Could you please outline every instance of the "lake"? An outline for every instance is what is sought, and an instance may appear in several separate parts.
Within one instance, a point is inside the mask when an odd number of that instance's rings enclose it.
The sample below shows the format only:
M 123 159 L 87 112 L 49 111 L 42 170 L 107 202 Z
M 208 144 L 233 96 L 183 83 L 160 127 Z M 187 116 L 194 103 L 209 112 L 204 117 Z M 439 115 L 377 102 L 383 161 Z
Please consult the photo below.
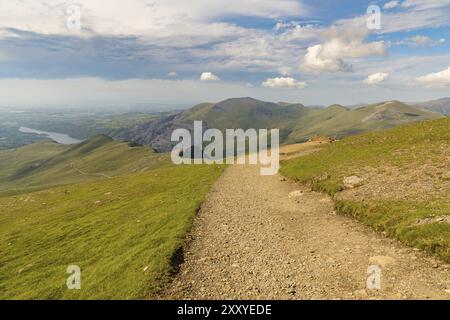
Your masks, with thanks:
M 23 133 L 30 133 L 40 135 L 44 135 L 50 139 L 51 139 L 58 143 L 68 145 L 76 144 L 81 142 L 84 140 L 81 140 L 73 138 L 66 134 L 51 132 L 42 131 L 30 128 L 25 127 L 21 127 L 20 126 L 19 131 Z

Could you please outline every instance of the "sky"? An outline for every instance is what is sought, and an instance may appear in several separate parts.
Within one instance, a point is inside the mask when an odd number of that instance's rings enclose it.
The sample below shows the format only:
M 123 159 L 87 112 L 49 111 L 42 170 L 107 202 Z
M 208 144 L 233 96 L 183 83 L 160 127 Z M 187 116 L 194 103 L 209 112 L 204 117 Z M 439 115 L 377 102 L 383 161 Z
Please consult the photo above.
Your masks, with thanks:
M 422 101 L 450 96 L 450 0 L 400 0 L 396 1 L 330 0 L 315 1 L 311 0 L 102 0 L 0 0 L 0 108 L 42 107 L 84 107 L 150 105 L 165 104 L 187 106 L 206 101 L 213 102 L 228 98 L 249 96 L 269 101 L 299 102 L 308 105 L 326 105 L 336 103 L 348 105 L 389 100 Z

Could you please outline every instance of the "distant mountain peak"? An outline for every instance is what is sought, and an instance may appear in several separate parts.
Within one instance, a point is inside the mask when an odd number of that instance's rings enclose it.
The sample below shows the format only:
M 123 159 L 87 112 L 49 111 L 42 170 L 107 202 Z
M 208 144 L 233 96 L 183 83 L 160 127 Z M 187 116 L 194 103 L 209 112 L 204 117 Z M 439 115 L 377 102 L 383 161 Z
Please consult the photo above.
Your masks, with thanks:
M 427 101 L 413 104 L 413 106 L 422 110 L 425 110 L 433 112 L 437 112 L 447 116 L 450 116 L 450 99 L 449 97 L 446 97 L 435 100 Z
M 267 102 L 249 97 L 239 97 L 224 100 L 217 103 L 207 103 L 201 104 L 177 114 L 166 116 L 138 127 L 129 135 L 129 139 L 144 145 L 149 145 L 159 152 L 170 151 L 174 144 L 170 139 L 172 131 L 179 128 L 192 130 L 193 121 L 203 121 L 204 128 L 215 128 L 222 131 L 235 128 L 250 129 L 248 128 L 263 129 L 276 128 L 280 129 L 280 137 L 281 143 L 295 143 L 305 141 L 315 135 L 336 136 L 340 137 L 394 126 L 409 122 L 432 119 L 440 116 L 437 114 L 420 110 L 395 100 L 378 103 L 355 109 L 351 109 L 341 105 L 335 104 L 323 109 L 305 107 L 301 104 Z

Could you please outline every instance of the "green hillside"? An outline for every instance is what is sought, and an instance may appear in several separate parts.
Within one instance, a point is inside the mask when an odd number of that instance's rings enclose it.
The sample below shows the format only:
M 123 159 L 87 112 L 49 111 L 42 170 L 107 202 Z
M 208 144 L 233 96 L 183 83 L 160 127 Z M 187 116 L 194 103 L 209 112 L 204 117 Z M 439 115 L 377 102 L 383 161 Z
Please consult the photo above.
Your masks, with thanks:
M 245 129 L 252 128 L 258 129 L 271 128 L 279 128 L 281 143 L 294 143 L 303 142 L 316 135 L 325 135 L 340 138 L 350 135 L 389 128 L 407 123 L 440 118 L 442 114 L 417 109 L 411 106 L 395 101 L 384 102 L 354 109 L 349 109 L 339 105 L 333 105 L 325 109 L 304 107 L 300 104 L 274 103 L 262 101 L 250 98 L 235 98 L 216 103 L 204 103 L 182 112 L 166 116 L 135 128 L 125 135 L 127 139 L 151 146 L 160 151 L 169 151 L 174 144 L 170 139 L 171 133 L 178 128 L 192 129 L 193 122 L 197 120 L 203 121 L 206 128 L 216 128 L 220 130 L 241 128 Z
M 172 260 L 183 241 L 186 232 L 190 227 L 196 212 L 209 188 L 224 168 L 217 166 L 170 166 L 98 181 L 73 184 L 30 193 L 0 198 L 0 299 L 135 299 L 151 297 L 166 282 L 173 269 Z M 81 290 L 68 290 L 66 286 L 66 270 L 69 265 L 78 265 L 81 269 Z
M 130 147 L 128 143 L 115 141 L 103 134 L 81 143 L 70 147 L 51 142 L 41 142 L 16 149 L 0 151 L 0 299 L 131 299 L 152 297 L 165 284 L 174 268 L 174 260 L 197 211 L 210 187 L 223 171 L 224 166 L 173 166 L 168 154 L 158 154 L 146 147 Z M 81 268 L 82 290 L 68 290 L 66 286 L 66 270 L 69 265 L 77 265 Z
M 296 142 L 303 141 L 312 136 L 317 135 L 325 135 L 340 138 L 350 135 L 372 131 L 386 129 L 407 123 L 435 119 L 443 117 L 443 115 L 427 111 L 417 109 L 397 101 L 391 101 L 370 105 L 355 109 L 348 109 L 342 106 L 334 105 L 324 109 L 318 109 L 298 121 L 293 131 L 288 138 L 288 142 Z
M 311 184 L 314 189 L 324 191 L 334 196 L 336 210 L 340 213 L 350 215 L 371 226 L 410 245 L 426 250 L 437 255 L 446 261 L 450 261 L 450 186 L 450 118 L 445 118 L 398 127 L 385 131 L 375 132 L 347 138 L 329 145 L 319 152 L 311 155 L 283 162 L 281 168 L 283 174 L 293 179 Z M 353 189 L 344 188 L 344 177 L 355 176 L 363 179 L 362 185 Z M 365 112 L 363 107 L 359 112 Z
M 310 110 L 299 104 L 282 105 L 274 103 L 262 101 L 250 98 L 236 98 L 223 101 L 216 104 L 202 104 L 191 109 L 185 112 L 180 115 L 180 120 L 184 122 L 192 122 L 195 120 L 202 120 L 206 122 L 209 127 L 224 130 L 228 128 L 241 128 L 245 129 L 252 128 L 287 128 L 294 125 L 295 120 L 309 113 Z
M 136 172 L 144 171 L 168 163 L 168 155 L 155 153 L 146 147 L 130 147 L 127 143 L 115 141 L 105 135 L 100 135 L 77 145 L 69 147 L 50 142 L 41 142 L 20 148 L 0 151 L 0 194 L 12 194 L 26 192 L 59 185 L 88 181 Z

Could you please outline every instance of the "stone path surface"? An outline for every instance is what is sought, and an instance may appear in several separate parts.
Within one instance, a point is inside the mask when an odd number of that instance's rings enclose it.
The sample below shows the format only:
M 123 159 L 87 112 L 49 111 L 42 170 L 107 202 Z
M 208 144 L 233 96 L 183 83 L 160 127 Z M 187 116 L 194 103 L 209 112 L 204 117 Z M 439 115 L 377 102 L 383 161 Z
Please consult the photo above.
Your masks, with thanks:
M 450 299 L 450 266 L 414 249 L 405 246 L 394 240 L 389 239 L 354 220 L 334 214 L 332 200 L 327 196 L 276 176 L 261 176 L 257 166 L 236 165 L 228 168 L 214 186 L 195 221 L 179 272 L 162 295 L 162 299 Z M 381 269 L 381 290 L 367 289 L 368 269 L 373 264 Z

